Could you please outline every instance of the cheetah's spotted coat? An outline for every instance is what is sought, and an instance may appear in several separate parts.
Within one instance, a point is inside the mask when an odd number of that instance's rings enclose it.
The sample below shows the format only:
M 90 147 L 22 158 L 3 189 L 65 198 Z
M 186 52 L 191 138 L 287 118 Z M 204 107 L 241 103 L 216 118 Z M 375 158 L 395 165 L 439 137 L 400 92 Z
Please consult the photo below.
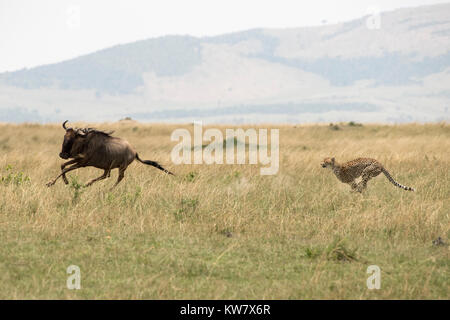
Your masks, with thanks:
M 396 186 L 408 191 L 415 191 L 413 188 L 405 186 L 395 181 L 390 174 L 377 160 L 369 158 L 360 158 L 341 164 L 340 164 L 333 158 L 325 158 L 322 164 L 321 164 L 323 168 L 330 168 L 341 182 L 349 184 L 353 191 L 361 192 L 366 189 L 368 181 L 383 172 L 390 182 Z M 354 180 L 361 176 L 362 180 L 357 184 Z

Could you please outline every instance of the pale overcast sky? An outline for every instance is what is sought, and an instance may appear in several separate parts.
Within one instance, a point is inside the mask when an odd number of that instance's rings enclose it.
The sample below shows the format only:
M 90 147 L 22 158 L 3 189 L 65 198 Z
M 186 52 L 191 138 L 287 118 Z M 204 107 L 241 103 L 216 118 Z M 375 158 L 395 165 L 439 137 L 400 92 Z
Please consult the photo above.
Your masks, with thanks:
M 377 8 L 381 11 L 389 11 L 397 8 L 444 3 L 450 1 L 420 0 L 317 0 L 313 1 L 285 0 L 149 0 L 145 1 L 131 0 L 114 1 L 110 0 L 42 0 L 38 1 L 26 0 L 0 0 L 0 72 L 58 62 L 111 46 L 159 36 L 177 34 L 199 36 L 209 36 L 255 28 L 280 28 L 309 26 L 346 21 L 364 16 Z

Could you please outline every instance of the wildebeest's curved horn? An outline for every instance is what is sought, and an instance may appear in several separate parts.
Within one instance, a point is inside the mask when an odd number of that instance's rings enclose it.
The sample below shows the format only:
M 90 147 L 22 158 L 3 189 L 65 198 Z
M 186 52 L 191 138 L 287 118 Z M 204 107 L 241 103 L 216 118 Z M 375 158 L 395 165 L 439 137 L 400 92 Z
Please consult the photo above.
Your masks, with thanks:
M 66 130 L 67 130 L 66 126 L 65 126 L 68 121 L 69 120 L 67 120 L 63 122 L 62 127 Z

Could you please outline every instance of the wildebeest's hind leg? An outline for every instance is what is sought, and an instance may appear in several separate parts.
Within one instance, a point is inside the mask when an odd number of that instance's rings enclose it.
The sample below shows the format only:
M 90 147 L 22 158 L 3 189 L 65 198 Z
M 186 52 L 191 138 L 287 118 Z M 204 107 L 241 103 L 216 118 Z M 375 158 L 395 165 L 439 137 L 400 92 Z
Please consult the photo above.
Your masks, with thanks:
M 66 166 L 77 162 L 80 159 L 73 159 L 69 161 L 62 164 L 61 167 L 62 172 Z M 69 183 L 65 174 L 64 172 L 62 175 L 62 178 L 65 184 L 68 184 Z
M 48 183 L 47 184 L 48 188 L 49 187 L 53 185 L 54 185 L 58 178 L 65 174 L 66 173 L 73 170 L 83 167 L 81 164 L 77 163 L 70 167 L 63 170 L 61 174 L 60 174 L 52 181 Z
M 126 167 L 120 167 L 119 170 L 119 174 L 118 179 L 114 186 L 112 188 L 116 187 L 124 177 L 124 173 L 126 169 Z
M 91 186 L 94 182 L 105 179 L 106 178 L 110 176 L 110 171 L 111 171 L 110 169 L 106 169 L 106 171 L 105 169 L 103 175 L 90 181 L 90 182 L 86 184 L 86 187 Z

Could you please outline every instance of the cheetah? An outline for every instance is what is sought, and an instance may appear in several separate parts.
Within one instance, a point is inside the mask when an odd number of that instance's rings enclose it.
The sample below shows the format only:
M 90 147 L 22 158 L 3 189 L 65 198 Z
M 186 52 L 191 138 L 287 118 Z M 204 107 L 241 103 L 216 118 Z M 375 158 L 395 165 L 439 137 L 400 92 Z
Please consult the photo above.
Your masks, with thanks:
M 362 191 L 366 189 L 368 181 L 383 172 L 390 182 L 396 186 L 408 191 L 415 191 L 413 188 L 405 186 L 395 181 L 390 174 L 377 160 L 369 158 L 360 158 L 341 164 L 340 164 L 333 158 L 325 158 L 321 165 L 322 167 L 331 169 L 339 180 L 350 185 L 353 191 L 362 193 Z M 357 183 L 354 180 L 361 176 L 362 178 L 361 182 Z

